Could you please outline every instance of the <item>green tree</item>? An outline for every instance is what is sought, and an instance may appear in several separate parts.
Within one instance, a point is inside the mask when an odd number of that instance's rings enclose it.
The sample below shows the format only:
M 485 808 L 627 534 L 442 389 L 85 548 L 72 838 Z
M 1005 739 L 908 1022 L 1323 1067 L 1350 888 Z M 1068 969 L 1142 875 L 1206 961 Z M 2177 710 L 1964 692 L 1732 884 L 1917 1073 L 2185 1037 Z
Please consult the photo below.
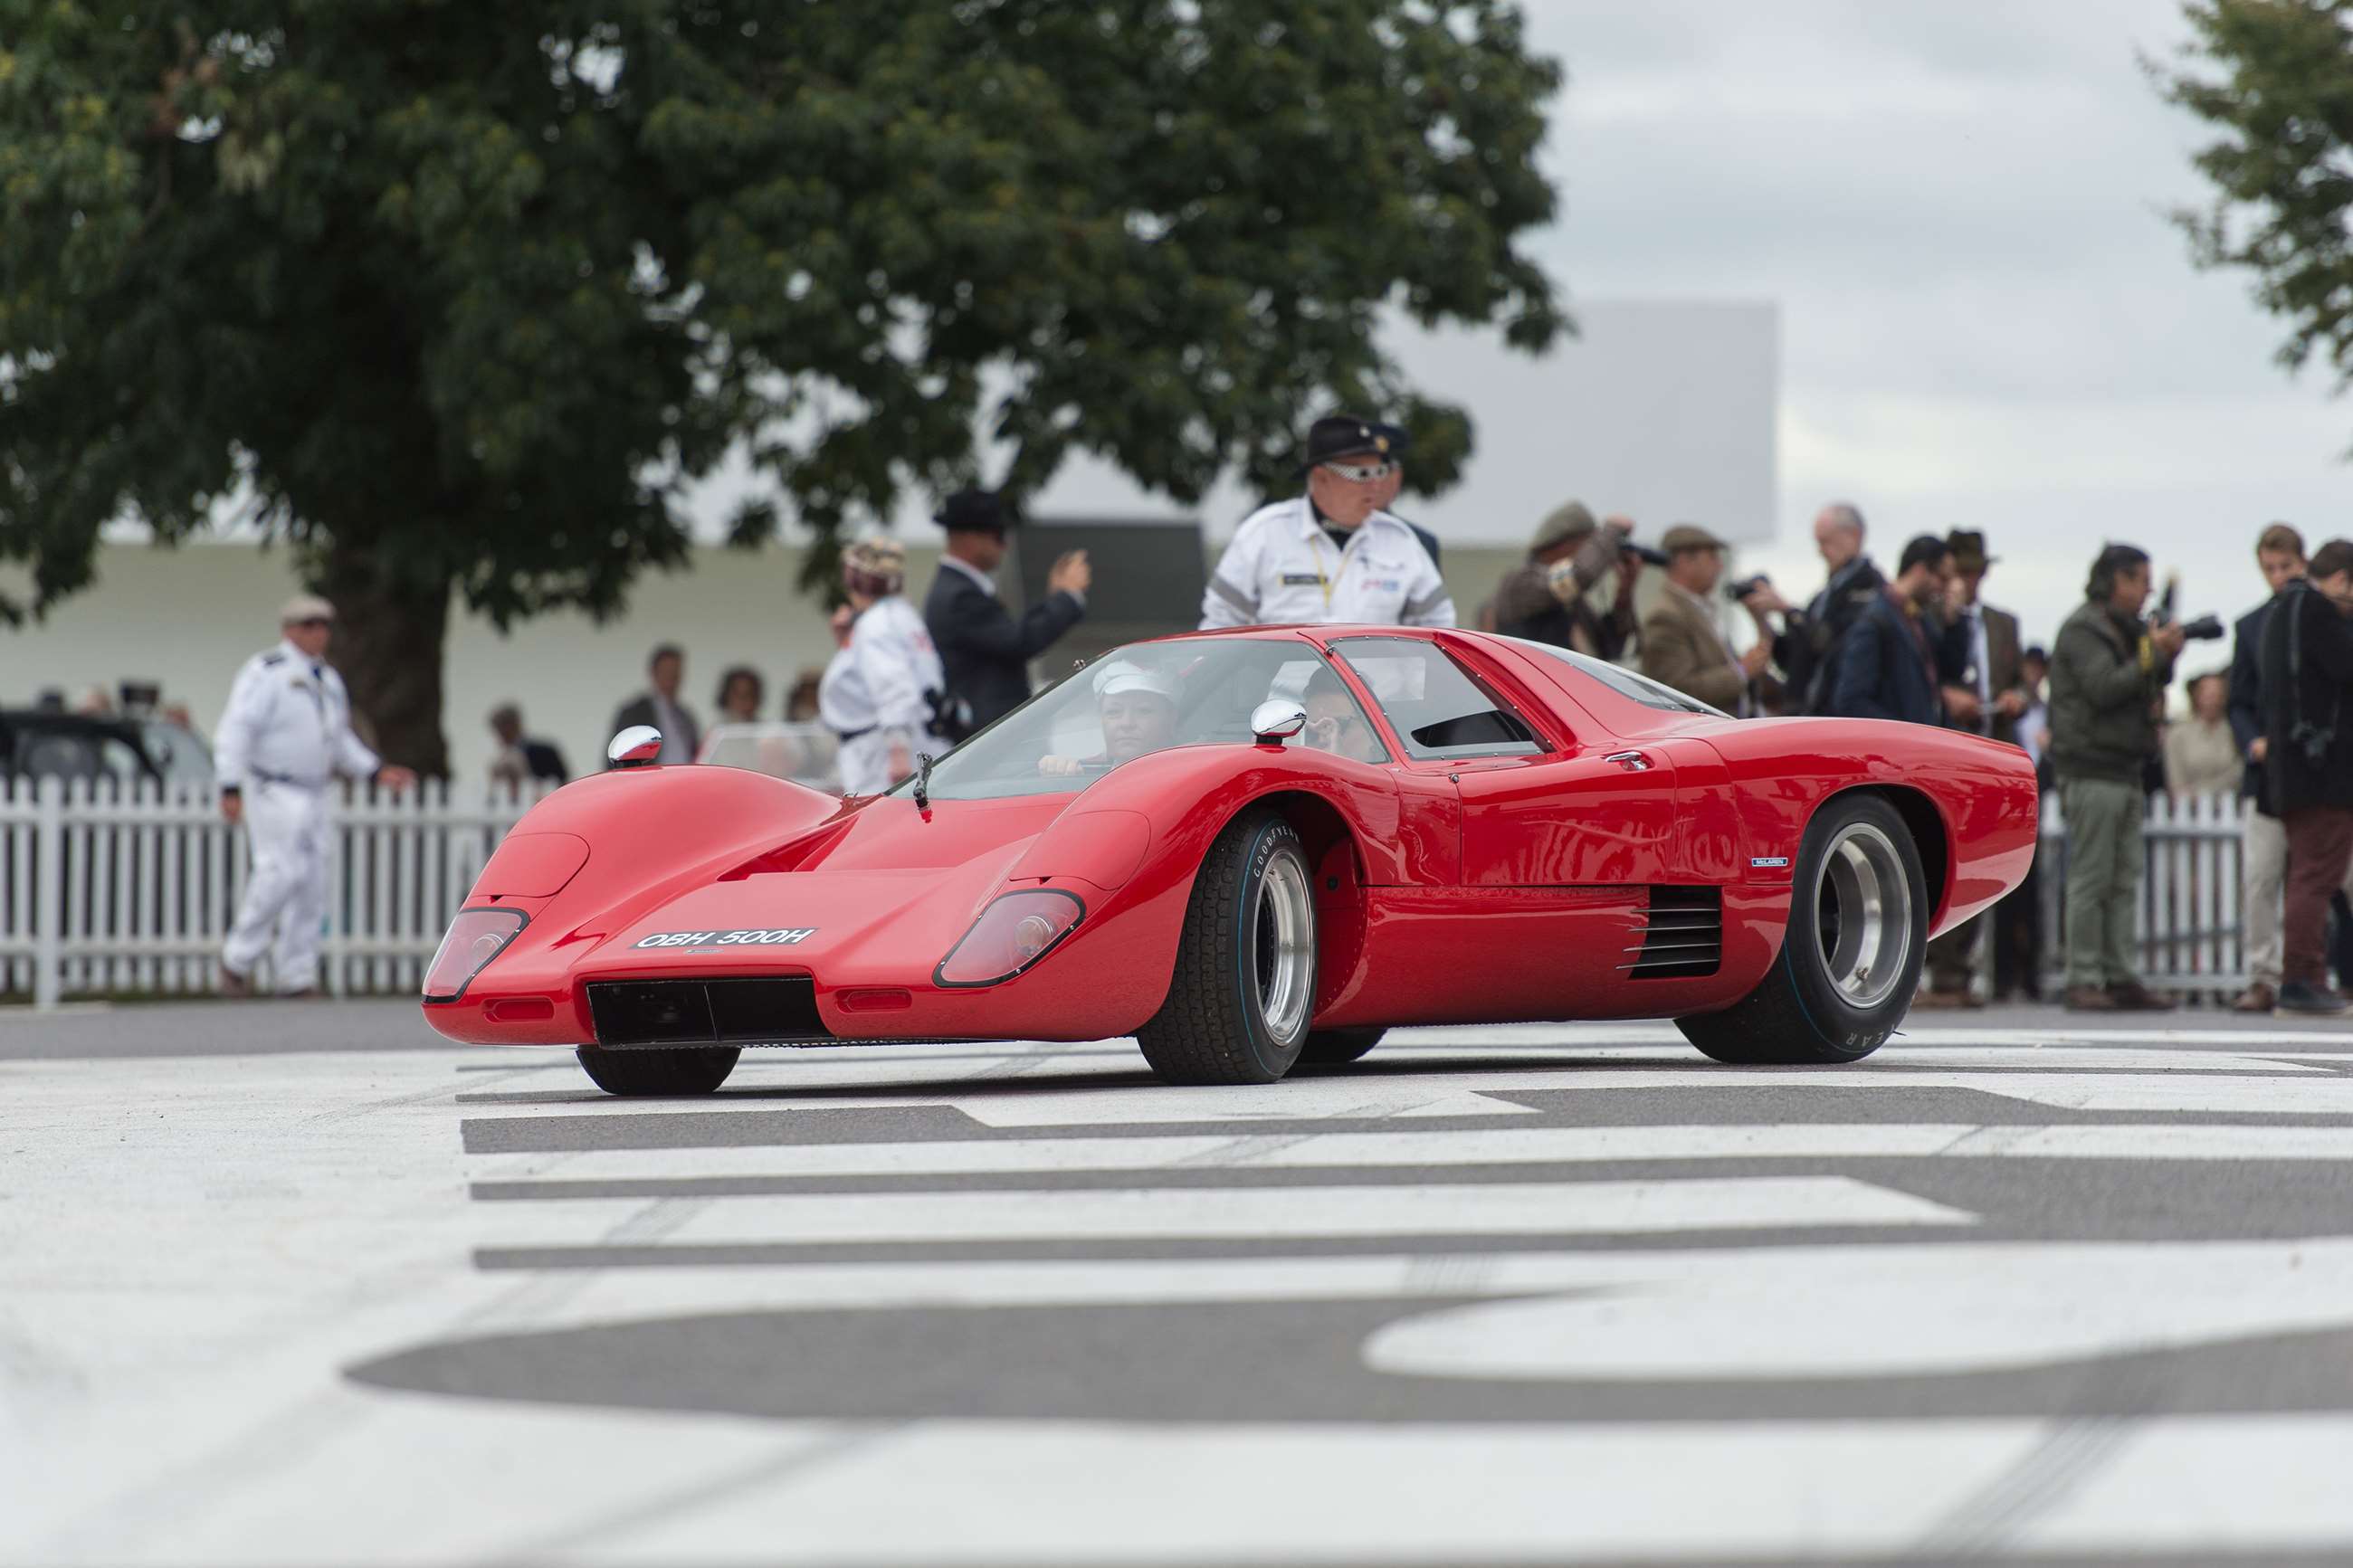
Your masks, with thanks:
M 0 608 L 13 621 L 88 584 L 100 527 L 126 516 L 174 542 L 234 505 L 290 547 L 346 616 L 338 658 L 391 758 L 443 773 L 439 651 L 453 591 L 501 625 L 560 605 L 612 611 L 639 570 L 676 565 L 688 545 L 681 489 L 740 447 L 770 483 L 733 521 L 736 542 L 755 543 L 794 514 L 829 542 L 844 523 L 889 515 L 900 491 L 970 482 L 991 439 L 1009 451 L 1008 488 L 1033 491 L 1077 448 L 1188 502 L 1229 466 L 1278 483 L 1303 418 L 1327 401 L 1403 414 L 1417 434 L 1416 483 L 1449 483 L 1470 446 L 1461 411 L 1419 396 L 1375 342 L 1385 310 L 1436 321 L 1501 322 L 1515 346 L 1540 349 L 1566 324 L 1545 278 L 1516 243 L 1555 210 L 1535 161 L 1558 68 L 1525 49 L 1520 15 L 1507 0 L 830 0 L 222 1 L 202 7 L 82 0 L 0 0 L 0 557 L 30 564 L 32 595 Z
M 2194 33 L 2178 68 L 2148 62 L 2162 94 L 2216 129 L 2220 138 L 2197 152 L 2192 162 L 2214 187 L 2211 204 L 2174 214 L 2201 268 L 2245 268 L 2254 276 L 2256 300 L 2289 326 L 2278 356 L 2284 366 L 2299 368 L 2319 354 L 2334 370 L 2339 390 L 2353 378 L 2353 5 L 2343 0 L 2199 0 L 2183 7 Z

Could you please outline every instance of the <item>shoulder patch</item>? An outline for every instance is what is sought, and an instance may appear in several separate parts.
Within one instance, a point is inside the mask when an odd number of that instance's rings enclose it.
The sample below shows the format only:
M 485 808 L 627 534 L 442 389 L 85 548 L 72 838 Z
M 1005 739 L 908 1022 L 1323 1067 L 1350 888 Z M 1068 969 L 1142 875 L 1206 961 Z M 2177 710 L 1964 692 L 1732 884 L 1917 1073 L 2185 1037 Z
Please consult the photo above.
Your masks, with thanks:
M 282 650 L 266 652 L 261 657 L 261 663 L 265 668 L 273 667 L 284 662 L 286 657 Z

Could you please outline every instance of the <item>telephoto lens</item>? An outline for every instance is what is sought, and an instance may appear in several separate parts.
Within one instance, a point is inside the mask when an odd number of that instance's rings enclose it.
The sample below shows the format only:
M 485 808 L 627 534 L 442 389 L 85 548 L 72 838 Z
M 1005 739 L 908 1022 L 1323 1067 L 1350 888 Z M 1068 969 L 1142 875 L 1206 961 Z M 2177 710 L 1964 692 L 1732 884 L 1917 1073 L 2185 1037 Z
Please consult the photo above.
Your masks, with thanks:
M 2185 639 L 2198 641 L 2219 640 L 2226 635 L 2226 629 L 2221 620 L 2216 616 L 2211 614 L 2182 625 Z
M 1656 548 L 1629 542 L 1620 547 L 1623 554 L 1631 556 L 1650 565 L 1662 567 L 1668 564 L 1670 559 L 1666 552 Z
M 1754 593 L 1770 586 L 1769 578 L 1760 574 L 1746 579 L 1727 584 L 1725 588 L 1725 597 L 1734 602 L 1739 602 Z

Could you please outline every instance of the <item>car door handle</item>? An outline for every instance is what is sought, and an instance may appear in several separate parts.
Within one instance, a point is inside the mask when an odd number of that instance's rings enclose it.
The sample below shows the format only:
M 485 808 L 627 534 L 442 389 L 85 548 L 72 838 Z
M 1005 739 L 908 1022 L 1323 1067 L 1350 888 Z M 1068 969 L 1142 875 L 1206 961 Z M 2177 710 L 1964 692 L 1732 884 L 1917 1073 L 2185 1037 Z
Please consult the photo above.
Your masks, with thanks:
M 1649 770 L 1652 765 L 1651 761 L 1643 752 L 1629 750 L 1609 754 L 1602 761 L 1619 763 L 1625 771 L 1635 772 Z

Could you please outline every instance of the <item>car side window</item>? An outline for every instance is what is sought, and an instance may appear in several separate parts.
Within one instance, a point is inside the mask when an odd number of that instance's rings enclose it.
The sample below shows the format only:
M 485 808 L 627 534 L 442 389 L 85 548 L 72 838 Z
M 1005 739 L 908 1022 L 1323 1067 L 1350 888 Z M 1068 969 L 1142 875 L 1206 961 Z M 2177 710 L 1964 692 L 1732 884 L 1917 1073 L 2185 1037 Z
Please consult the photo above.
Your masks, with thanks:
M 1541 754 L 1545 749 L 1532 726 L 1506 704 L 1482 689 L 1441 647 L 1425 640 L 1370 637 L 1338 639 L 1330 647 L 1357 674 L 1392 725 L 1409 755 L 1420 760 Z

